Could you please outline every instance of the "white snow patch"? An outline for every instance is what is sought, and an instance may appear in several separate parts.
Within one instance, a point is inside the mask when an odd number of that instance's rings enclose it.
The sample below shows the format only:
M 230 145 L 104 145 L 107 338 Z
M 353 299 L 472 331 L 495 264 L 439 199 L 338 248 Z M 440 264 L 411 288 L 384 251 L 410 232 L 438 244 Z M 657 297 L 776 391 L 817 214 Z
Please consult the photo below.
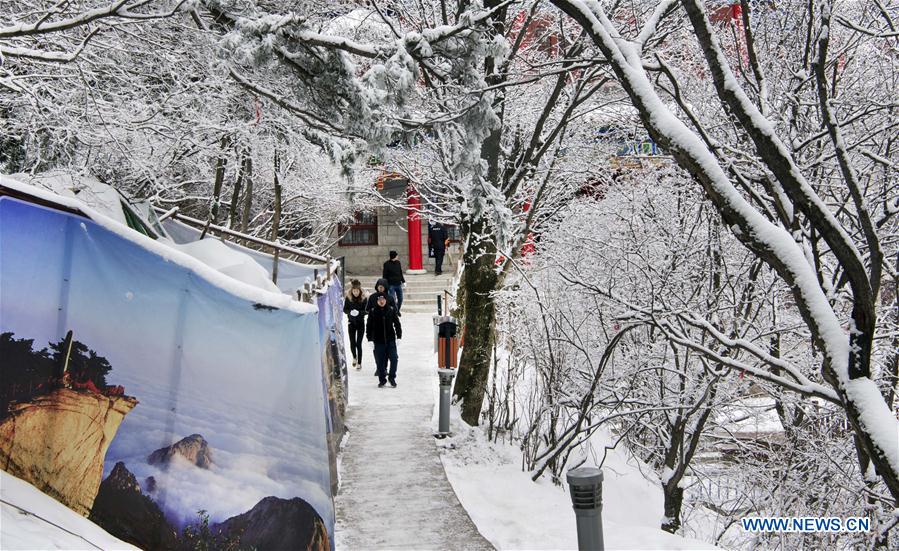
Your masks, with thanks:
M 12 175 L 14 179 L 45 189 L 61 196 L 74 199 L 111 218 L 122 225 L 128 225 L 122 206 L 122 197 L 112 186 L 103 183 L 92 177 L 71 173 L 60 170 L 55 170 L 35 175 L 23 174 Z
M 441 456 L 449 479 L 458 498 L 481 533 L 498 549 L 577 549 L 576 521 L 567 489 L 558 487 L 543 479 L 533 482 L 529 474 L 521 470 L 520 455 L 515 447 L 489 443 L 480 429 L 470 429 L 470 433 L 443 442 L 456 449 L 444 449 Z M 664 532 L 659 527 L 663 517 L 661 490 L 649 482 L 631 465 L 612 450 L 603 468 L 603 530 L 606 549 L 717 549 L 713 545 Z M 457 418 L 451 426 L 455 429 L 460 427 L 461 420 Z
M 0 496 L 3 502 L 0 506 L 0 549 L 8 550 L 57 549 L 137 549 L 131 545 L 114 537 L 98 526 L 26 482 L 4 471 L 0 471 Z
M 899 423 L 894 412 L 891 412 L 877 386 L 871 379 L 864 377 L 844 382 L 843 387 L 851 402 L 857 406 L 859 414 L 858 420 L 864 431 L 871 435 L 872 439 L 881 449 L 894 472 L 899 472 Z
M 482 535 L 498 549 L 578 549 L 575 518 L 567 488 L 555 486 L 544 477 L 535 482 L 521 469 L 522 461 L 521 452 L 513 445 L 489 442 L 482 428 L 471 428 L 461 420 L 458 407 L 451 408 L 452 437 L 438 442 L 447 476 L 457 496 Z M 660 529 L 663 518 L 663 498 L 660 486 L 646 479 L 633 458 L 622 449 L 610 449 L 602 466 L 604 477 L 602 493 L 604 542 L 607 549 L 718 549 L 711 544 L 671 534 Z M 594 449 L 601 449 L 615 440 L 604 432 L 598 430 L 591 439 Z
M 197 259 L 212 268 L 239 281 L 275 293 L 281 293 L 280 289 L 272 282 L 267 271 L 249 256 L 232 249 L 217 239 L 205 239 L 181 245 L 173 244 L 173 247 Z

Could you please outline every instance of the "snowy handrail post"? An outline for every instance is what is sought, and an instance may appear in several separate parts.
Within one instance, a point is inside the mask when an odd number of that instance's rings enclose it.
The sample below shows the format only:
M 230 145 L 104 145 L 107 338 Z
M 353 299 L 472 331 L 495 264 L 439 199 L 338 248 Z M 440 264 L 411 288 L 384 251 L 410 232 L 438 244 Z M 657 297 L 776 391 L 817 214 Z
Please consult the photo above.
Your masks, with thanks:
M 579 467 L 568 471 L 566 476 L 576 517 L 578 537 L 578 551 L 604 551 L 602 524 L 602 488 L 603 474 L 600 469 L 591 467 Z

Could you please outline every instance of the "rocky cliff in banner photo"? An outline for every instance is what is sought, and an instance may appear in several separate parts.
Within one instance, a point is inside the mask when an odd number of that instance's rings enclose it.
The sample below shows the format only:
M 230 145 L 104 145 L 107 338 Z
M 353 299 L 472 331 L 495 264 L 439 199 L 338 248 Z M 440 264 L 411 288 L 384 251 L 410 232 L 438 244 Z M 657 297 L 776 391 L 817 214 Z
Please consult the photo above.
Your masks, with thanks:
M 101 483 L 105 454 L 126 414 L 137 405 L 138 399 L 121 394 L 112 395 L 86 390 L 59 388 L 24 403 L 12 404 L 0 425 L 0 469 L 25 480 L 84 516 L 89 514 Z
M 317 551 L 329 551 L 330 544 L 327 530 L 322 519 L 310 504 L 298 497 L 289 500 L 271 496 L 263 499 L 247 512 L 228 519 L 211 527 L 214 533 L 233 539 L 239 539 L 240 549 L 249 548 L 264 549 L 268 551 L 308 550 Z
M 175 456 L 180 457 L 192 464 L 204 469 L 208 469 L 213 464 L 211 451 L 207 441 L 199 434 L 193 434 L 170 446 L 158 449 L 150 454 L 147 460 L 149 464 L 153 465 L 157 464 L 166 465 L 170 463 Z
M 102 483 L 94 503 L 89 519 L 121 539 L 147 550 L 176 548 L 178 541 L 178 535 L 174 528 L 170 526 L 160 508 L 148 497 L 144 495 L 136 478 L 126 467 L 124 463 L 118 462 L 108 476 Z

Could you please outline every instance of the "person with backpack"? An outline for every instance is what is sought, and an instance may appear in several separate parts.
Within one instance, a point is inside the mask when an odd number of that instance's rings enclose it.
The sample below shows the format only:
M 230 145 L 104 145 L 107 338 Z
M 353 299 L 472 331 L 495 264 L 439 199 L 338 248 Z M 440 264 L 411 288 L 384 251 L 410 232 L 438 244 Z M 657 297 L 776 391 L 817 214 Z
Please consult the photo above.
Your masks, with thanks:
M 374 293 L 375 306 L 369 313 L 366 329 L 367 340 L 374 343 L 374 355 L 377 367 L 377 375 L 379 379 L 379 388 L 383 388 L 388 382 L 393 389 L 397 386 L 396 381 L 398 357 L 396 341 L 402 338 L 402 329 L 396 309 L 388 303 L 388 297 L 383 293 Z
M 343 312 L 347 315 L 348 323 L 348 331 L 350 342 L 351 352 L 353 359 L 353 367 L 360 370 L 362 366 L 362 343 L 365 331 L 365 317 L 367 313 L 367 297 L 362 289 L 360 280 L 355 279 L 351 281 L 351 288 L 346 294 L 343 308 Z
M 394 249 L 389 252 L 389 260 L 385 261 L 383 265 L 383 269 L 382 278 L 387 280 L 388 286 L 388 294 L 392 296 L 396 304 L 396 309 L 397 317 L 401 315 L 401 310 L 403 302 L 403 288 L 405 284 L 405 280 L 402 267 L 400 262 L 397 258 L 398 254 Z

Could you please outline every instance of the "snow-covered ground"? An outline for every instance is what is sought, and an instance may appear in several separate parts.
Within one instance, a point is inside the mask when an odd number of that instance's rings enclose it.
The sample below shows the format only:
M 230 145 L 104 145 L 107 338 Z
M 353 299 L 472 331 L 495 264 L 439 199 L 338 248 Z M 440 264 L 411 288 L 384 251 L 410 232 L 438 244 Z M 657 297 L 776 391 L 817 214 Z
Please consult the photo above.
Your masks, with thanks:
M 516 447 L 502 443 L 490 443 L 482 429 L 466 427 L 458 416 L 458 410 L 454 410 L 452 425 L 454 436 L 441 442 L 443 462 L 449 479 L 457 495 L 482 534 L 498 549 L 577 549 L 575 518 L 567 488 L 561 488 L 542 478 L 537 482 L 530 481 L 530 473 L 521 471 L 521 455 Z M 711 545 L 698 540 L 683 538 L 660 530 L 659 525 L 663 516 L 661 488 L 646 480 L 635 465 L 628 460 L 621 451 L 611 449 L 603 466 L 603 522 L 604 540 L 606 549 L 716 549 Z
M 0 549 L 6 550 L 65 549 L 136 549 L 135 547 L 112 536 L 98 526 L 26 482 L 3 471 L 0 472 Z
M 531 482 L 529 473 L 521 471 L 521 453 L 512 445 L 488 442 L 483 428 L 470 428 L 460 420 L 458 409 L 453 408 L 451 424 L 452 437 L 434 441 L 439 448 L 442 462 L 454 492 L 481 534 L 498 549 L 577 549 L 575 518 L 567 488 L 556 487 L 547 481 Z M 610 450 L 604 464 L 603 512 L 606 549 L 716 549 L 707 543 L 670 534 L 659 529 L 663 513 L 661 487 L 644 478 L 639 469 L 622 450 Z M 407 330 L 399 343 L 400 357 L 399 380 L 409 406 L 422 400 L 422 393 L 431 392 L 433 397 L 432 430 L 437 430 L 438 385 L 433 340 L 426 326 L 430 324 L 430 315 L 409 314 L 400 318 Z M 350 405 L 385 409 L 403 396 L 395 390 L 375 389 L 370 343 L 365 343 L 363 377 L 354 377 L 350 391 Z M 408 378 L 413 364 L 431 365 L 433 376 Z M 402 471 L 388 471 L 395 479 L 391 484 L 398 489 L 403 487 Z M 337 533 L 338 548 L 348 548 L 346 539 Z M 418 527 L 423 532 L 428 530 L 428 524 Z M 595 448 L 602 449 L 602 442 L 597 440 Z M 607 436 L 599 433 L 596 438 L 601 439 Z

